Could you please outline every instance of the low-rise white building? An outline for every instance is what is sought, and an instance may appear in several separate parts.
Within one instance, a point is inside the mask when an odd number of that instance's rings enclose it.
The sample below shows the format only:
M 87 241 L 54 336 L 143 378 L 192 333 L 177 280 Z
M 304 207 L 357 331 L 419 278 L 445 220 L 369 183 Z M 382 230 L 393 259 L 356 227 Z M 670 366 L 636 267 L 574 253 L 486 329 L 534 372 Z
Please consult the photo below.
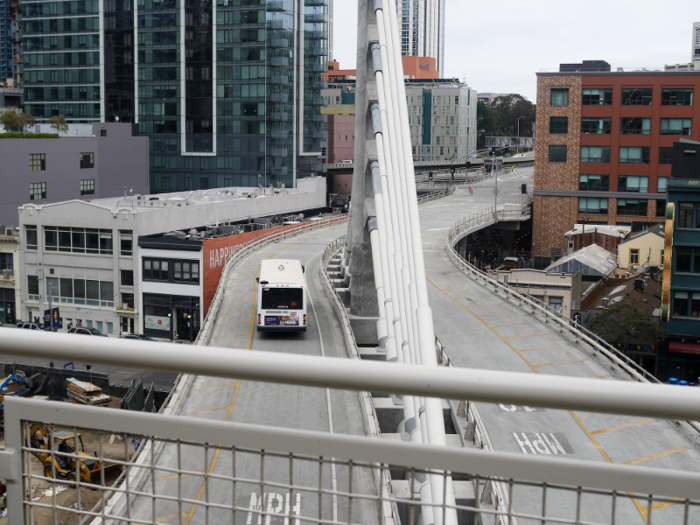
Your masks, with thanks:
M 519 292 L 528 296 L 536 302 L 565 317 L 570 318 L 573 310 L 579 310 L 580 298 L 582 291 L 582 274 L 581 270 L 570 273 L 552 273 L 544 270 L 530 269 L 514 269 L 510 270 L 497 270 L 497 281 L 514 288 Z
M 27 204 L 19 208 L 21 236 L 20 265 L 24 270 L 21 298 L 23 316 L 30 320 L 42 319 L 51 305 L 60 309 L 63 330 L 71 323 L 94 327 L 104 333 L 115 336 L 130 333 L 146 334 L 167 339 L 192 339 L 196 334 L 203 315 L 204 290 L 209 264 L 203 255 L 203 245 L 208 237 L 235 233 L 236 229 L 222 226 L 256 218 L 298 213 L 325 207 L 326 178 L 312 177 L 298 180 L 297 189 L 222 188 L 187 192 L 102 199 L 92 201 L 76 200 L 44 205 Z M 213 287 L 219 282 L 217 274 Z
M 0 323 L 5 324 L 5 323 L 14 324 L 22 319 L 21 312 L 17 310 L 21 300 L 20 295 L 21 277 L 19 261 L 19 239 L 18 232 L 12 228 L 4 227 L 0 232 Z

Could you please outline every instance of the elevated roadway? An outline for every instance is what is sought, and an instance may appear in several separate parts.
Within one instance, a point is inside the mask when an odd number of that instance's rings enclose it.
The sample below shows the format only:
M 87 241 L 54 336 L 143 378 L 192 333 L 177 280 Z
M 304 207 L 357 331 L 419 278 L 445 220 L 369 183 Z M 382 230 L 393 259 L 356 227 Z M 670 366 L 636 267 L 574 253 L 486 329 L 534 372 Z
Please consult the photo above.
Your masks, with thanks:
M 547 324 L 460 272 L 449 259 L 444 246 L 451 224 L 465 216 L 493 206 L 493 178 L 473 184 L 473 196 L 466 187 L 457 189 L 454 195 L 425 204 L 420 208 L 427 276 L 436 332 L 455 366 L 605 379 L 629 379 L 616 374 L 605 360 L 583 348 L 552 324 Z M 331 241 L 346 233 L 344 225 L 311 232 L 263 248 L 239 262 L 225 282 L 224 305 L 216 321 L 211 345 L 291 353 L 345 357 L 345 347 L 337 320 L 318 278 L 320 254 Z M 522 406 L 478 404 L 481 417 L 494 449 L 522 454 L 561 456 L 585 460 L 696 471 L 700 462 L 696 437 L 673 422 L 569 411 L 536 409 Z M 360 435 L 365 435 L 364 418 L 358 396 L 348 392 L 196 377 L 177 413 L 183 416 Z M 231 512 L 207 507 L 207 502 L 231 505 L 236 493 L 237 521 L 257 524 L 256 508 L 294 510 L 298 502 L 306 516 L 318 509 L 323 520 L 347 520 L 347 500 L 325 496 L 321 500 L 312 492 L 289 498 L 285 489 L 261 489 L 259 484 L 239 484 L 234 491 L 230 481 L 203 478 L 204 474 L 227 476 L 234 471 L 230 453 L 204 455 L 200 448 L 181 455 L 182 469 L 202 473 L 180 478 L 164 473 L 155 475 L 157 493 L 177 495 L 179 489 L 197 500 L 179 515 L 177 504 L 159 501 L 154 512 L 150 498 L 140 498 L 133 502 L 131 516 L 150 520 L 153 515 L 162 523 L 231 522 Z M 260 260 L 273 257 L 296 258 L 306 265 L 310 299 L 308 332 L 295 335 L 259 334 L 254 330 L 255 301 L 253 291 Z M 294 464 L 295 483 L 347 490 L 349 472 L 324 466 L 320 477 L 318 466 Z M 523 168 L 499 177 L 499 202 L 520 200 L 522 183 L 532 186 L 532 168 Z M 614 508 L 616 523 L 645 524 L 646 508 L 643 496 L 617 499 Z M 519 487 L 513 494 L 513 504 L 519 511 L 540 513 L 543 499 L 541 489 Z M 547 497 L 547 514 L 573 519 L 576 499 L 550 490 Z M 658 525 L 682 522 L 683 506 L 670 504 L 654 506 L 653 522 Z M 613 504 L 582 505 L 581 519 L 604 523 L 612 522 Z M 260 458 L 252 456 L 237 462 L 237 474 L 252 480 L 260 478 Z M 355 501 L 352 510 L 353 522 L 376 523 L 376 506 Z M 266 468 L 266 481 L 284 483 L 291 476 L 289 463 L 280 459 L 275 466 Z M 376 494 L 377 488 L 369 472 L 353 472 L 353 489 Z M 177 448 L 165 446 L 158 464 L 177 467 Z M 272 518 L 271 523 L 283 523 L 281 518 Z
M 319 256 L 333 240 L 345 234 L 347 226 L 343 224 L 310 232 L 266 246 L 243 259 L 230 272 L 226 281 L 222 307 L 216 319 L 211 342 L 212 346 L 331 357 L 347 357 L 340 326 L 319 277 Z M 204 479 L 205 472 L 212 476 L 233 476 L 234 468 L 231 451 L 216 453 L 210 449 L 207 459 L 200 448 L 189 447 L 181 452 L 182 468 L 198 474 L 179 478 L 164 471 L 155 475 L 156 493 L 177 496 L 178 490 L 197 501 L 179 513 L 177 503 L 157 500 L 155 514 L 158 523 L 258 523 L 259 515 L 251 511 L 263 509 L 295 515 L 315 516 L 326 521 L 348 521 L 348 499 L 325 495 L 320 503 L 315 489 L 348 491 L 349 473 L 346 467 L 325 465 L 320 475 L 317 463 L 296 461 L 292 468 L 286 459 L 267 459 L 264 480 L 269 483 L 288 483 L 292 474 L 296 485 L 311 487 L 311 492 L 290 494 L 288 490 L 269 486 L 261 489 L 260 483 L 238 483 L 234 490 L 232 482 L 218 479 Z M 230 380 L 199 376 L 194 379 L 176 415 L 242 423 L 249 423 L 304 430 L 360 435 L 365 435 L 364 417 L 357 393 L 297 386 Z M 306 267 L 309 303 L 307 307 L 308 327 L 305 333 L 288 334 L 258 333 L 256 329 L 256 308 L 254 292 L 261 260 L 272 258 L 299 259 Z M 259 455 L 238 453 L 235 475 L 250 480 L 260 480 L 261 461 Z M 355 499 L 352 510 L 353 522 L 376 523 L 378 514 L 377 506 Z M 367 470 L 353 469 L 353 489 L 376 494 L 374 479 Z M 132 517 L 150 521 L 154 513 L 152 501 L 145 497 L 135 500 L 131 510 Z M 159 466 L 177 468 L 178 452 L 176 445 L 166 445 L 158 462 Z M 239 510 L 234 518 L 231 511 L 206 507 L 208 503 L 230 506 L 234 504 L 234 493 L 236 505 L 249 510 Z M 284 519 L 267 517 L 267 524 L 282 524 Z M 150 488 L 153 479 L 147 475 L 144 484 Z

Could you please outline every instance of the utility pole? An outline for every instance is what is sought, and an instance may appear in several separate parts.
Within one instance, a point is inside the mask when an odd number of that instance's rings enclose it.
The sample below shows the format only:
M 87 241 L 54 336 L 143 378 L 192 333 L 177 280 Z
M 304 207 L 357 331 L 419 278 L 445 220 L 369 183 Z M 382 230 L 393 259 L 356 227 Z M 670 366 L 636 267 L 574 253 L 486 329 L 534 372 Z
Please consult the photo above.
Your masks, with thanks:
M 519 121 L 525 116 L 522 116 L 518 118 L 517 123 L 517 139 L 516 154 L 519 153 Z
M 494 194 L 495 198 L 494 205 L 494 214 L 496 214 L 497 208 L 498 187 L 497 180 L 497 175 L 498 171 L 495 164 L 496 164 L 496 152 L 494 148 L 493 154 L 492 167 L 492 171 L 494 175 L 494 182 L 495 180 L 494 189 Z

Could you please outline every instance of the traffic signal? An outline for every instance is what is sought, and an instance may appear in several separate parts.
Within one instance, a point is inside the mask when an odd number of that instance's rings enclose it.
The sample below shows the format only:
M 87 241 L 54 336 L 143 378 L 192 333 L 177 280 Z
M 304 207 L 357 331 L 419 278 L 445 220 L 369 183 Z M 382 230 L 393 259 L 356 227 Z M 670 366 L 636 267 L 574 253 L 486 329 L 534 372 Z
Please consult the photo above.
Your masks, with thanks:
M 451 167 L 451 170 L 450 171 L 453 176 L 455 172 L 455 167 Z
M 429 180 L 432 181 L 433 181 L 433 172 L 429 172 Z

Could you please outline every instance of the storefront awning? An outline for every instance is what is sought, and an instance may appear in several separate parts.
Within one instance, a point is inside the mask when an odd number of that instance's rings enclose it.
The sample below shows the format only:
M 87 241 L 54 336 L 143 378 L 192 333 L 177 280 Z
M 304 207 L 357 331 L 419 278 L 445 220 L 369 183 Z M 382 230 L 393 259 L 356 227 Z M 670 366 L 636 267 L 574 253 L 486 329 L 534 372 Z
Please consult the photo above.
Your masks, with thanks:
M 672 352 L 690 354 L 700 354 L 700 344 L 693 343 L 671 342 L 669 344 L 669 351 Z

